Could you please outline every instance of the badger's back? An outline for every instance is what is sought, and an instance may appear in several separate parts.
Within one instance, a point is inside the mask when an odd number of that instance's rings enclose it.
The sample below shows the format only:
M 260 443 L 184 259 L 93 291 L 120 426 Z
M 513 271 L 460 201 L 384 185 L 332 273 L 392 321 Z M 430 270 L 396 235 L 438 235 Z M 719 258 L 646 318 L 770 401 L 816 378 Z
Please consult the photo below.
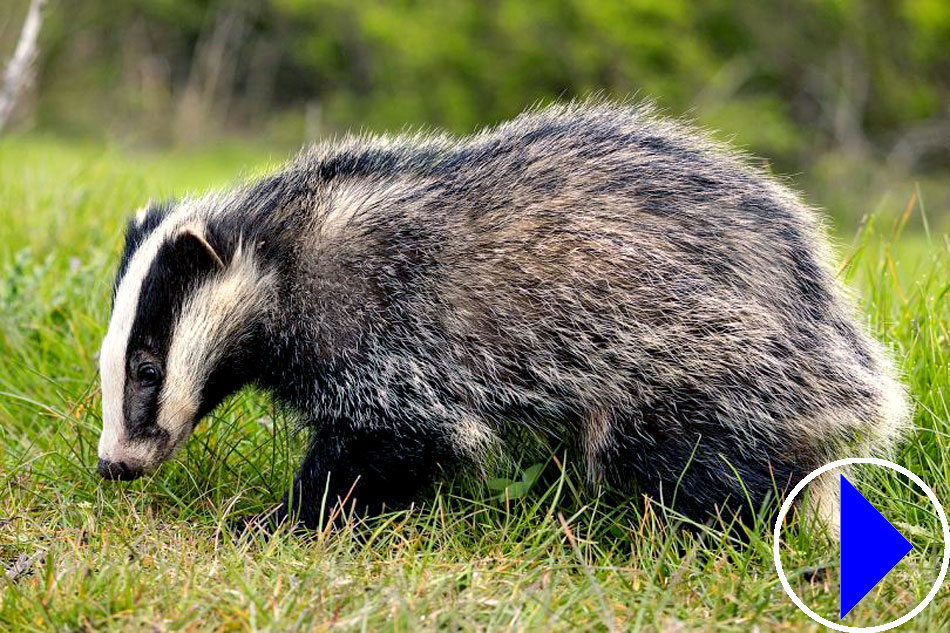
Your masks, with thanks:
M 653 480 L 647 487 L 723 485 L 738 473 L 760 489 L 796 479 L 850 447 L 860 453 L 888 446 L 907 420 L 903 392 L 880 345 L 863 333 L 831 266 L 815 214 L 786 189 L 701 134 L 634 106 L 587 104 L 539 110 L 467 139 L 432 136 L 348 139 L 311 150 L 281 172 L 250 188 L 218 221 L 255 238 L 264 256 L 279 260 L 282 295 L 270 322 L 274 353 L 265 384 L 315 419 L 346 419 L 367 427 L 404 421 L 450 433 L 478 459 L 500 450 L 514 425 L 577 445 L 595 478 Z M 696 476 L 680 476 L 687 462 Z

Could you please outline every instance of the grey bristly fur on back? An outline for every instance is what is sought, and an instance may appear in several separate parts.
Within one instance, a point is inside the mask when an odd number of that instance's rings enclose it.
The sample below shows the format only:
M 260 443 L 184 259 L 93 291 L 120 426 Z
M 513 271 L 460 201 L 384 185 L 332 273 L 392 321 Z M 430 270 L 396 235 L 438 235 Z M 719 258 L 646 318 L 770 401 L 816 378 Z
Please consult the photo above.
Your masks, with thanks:
M 725 508 L 745 514 L 832 458 L 884 452 L 900 437 L 908 418 L 904 392 L 882 347 L 864 332 L 834 271 L 816 213 L 782 185 L 687 125 L 657 117 L 647 106 L 593 101 L 534 110 L 497 127 L 463 138 L 435 135 L 349 137 L 308 150 L 274 175 L 227 192 L 146 211 L 131 227 L 116 294 L 146 286 L 164 245 L 186 230 L 200 259 L 205 245 L 222 263 L 186 272 L 178 306 L 147 308 L 148 292 L 133 302 L 144 322 L 174 322 L 155 358 L 168 366 L 177 337 L 188 336 L 187 381 L 165 374 L 156 410 L 187 411 L 176 421 L 158 423 L 171 439 L 161 448 L 132 451 L 144 470 L 172 454 L 207 410 L 244 383 L 255 382 L 300 413 L 314 432 L 292 496 L 300 519 L 313 525 L 330 477 L 329 499 L 344 495 L 358 477 L 354 495 L 365 506 L 392 506 L 413 498 L 431 481 L 452 472 L 485 470 L 508 453 L 512 438 L 567 444 L 582 458 L 591 482 L 628 490 L 633 484 L 696 518 Z M 212 313 L 230 326 L 204 333 L 187 319 Z M 123 285 L 122 275 L 133 268 L 142 278 Z M 136 347 L 115 334 L 127 358 Z M 832 521 L 831 499 L 821 511 Z

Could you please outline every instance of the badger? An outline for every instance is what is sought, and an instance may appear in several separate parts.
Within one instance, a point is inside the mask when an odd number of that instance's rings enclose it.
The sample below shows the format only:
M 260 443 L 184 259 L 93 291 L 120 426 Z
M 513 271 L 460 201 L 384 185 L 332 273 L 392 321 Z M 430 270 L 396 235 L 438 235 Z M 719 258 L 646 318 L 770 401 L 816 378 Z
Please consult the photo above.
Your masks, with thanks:
M 838 281 L 818 214 L 782 184 L 690 124 L 660 116 L 650 105 L 589 101 L 535 108 L 506 123 L 461 138 L 442 133 L 350 136 L 307 149 L 273 174 L 224 191 L 147 206 L 129 222 L 114 289 L 112 312 L 100 355 L 103 430 L 98 446 L 98 472 L 108 479 L 132 480 L 173 456 L 202 419 L 230 394 L 254 384 L 297 415 L 306 429 L 306 455 L 276 516 L 303 526 L 318 528 L 330 504 L 351 503 L 351 509 L 371 514 L 421 501 L 435 483 L 462 473 L 483 474 L 526 446 L 566 446 L 593 486 L 650 497 L 697 521 L 725 511 L 744 517 L 830 459 L 888 451 L 909 422 L 906 396 L 887 351 L 864 331 L 846 288 Z

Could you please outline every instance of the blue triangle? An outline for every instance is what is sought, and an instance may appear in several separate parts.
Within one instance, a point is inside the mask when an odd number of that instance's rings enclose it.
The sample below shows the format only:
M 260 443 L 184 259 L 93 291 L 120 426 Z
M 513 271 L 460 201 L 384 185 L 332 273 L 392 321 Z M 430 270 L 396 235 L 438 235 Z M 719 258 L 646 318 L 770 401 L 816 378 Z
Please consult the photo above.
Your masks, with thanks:
M 840 516 L 841 522 L 840 545 L 840 620 L 846 616 L 913 548 L 912 544 L 891 525 L 885 518 L 842 474 L 840 480 L 841 499 Z

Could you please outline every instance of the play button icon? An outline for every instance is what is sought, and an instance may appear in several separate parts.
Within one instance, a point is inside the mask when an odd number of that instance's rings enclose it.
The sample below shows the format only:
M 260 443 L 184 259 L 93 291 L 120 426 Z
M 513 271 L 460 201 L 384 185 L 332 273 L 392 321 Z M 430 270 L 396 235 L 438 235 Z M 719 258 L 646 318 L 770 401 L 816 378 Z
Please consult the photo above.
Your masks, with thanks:
M 774 523 L 772 549 L 774 565 L 783 590 L 796 606 L 812 620 L 829 629 L 851 633 L 881 633 L 902 625 L 919 615 L 937 596 L 950 570 L 950 522 L 939 499 L 931 488 L 917 475 L 903 466 L 883 459 L 870 457 L 855 457 L 836 460 L 812 471 L 794 486 L 783 502 Z M 891 621 L 862 626 L 846 625 L 843 620 L 914 548 L 840 472 L 859 465 L 878 467 L 896 472 L 922 491 L 932 505 L 939 520 L 943 539 L 943 554 L 938 573 L 928 593 L 910 611 Z M 813 482 L 824 474 L 837 478 L 841 496 L 840 523 L 840 571 L 839 620 L 828 619 L 811 609 L 796 592 L 789 580 L 782 563 L 781 549 L 791 545 L 782 539 L 782 528 L 793 526 L 785 521 L 798 496 Z M 923 570 L 922 559 L 915 561 L 915 571 Z M 801 582 L 803 577 L 799 568 L 796 582 Z M 853 613 L 849 620 L 861 620 Z M 808 529 L 806 525 L 800 524 L 796 529 Z M 822 554 L 820 560 L 828 560 Z
M 840 620 L 845 617 L 914 547 L 843 475 L 840 475 L 841 504 L 840 509 Z

